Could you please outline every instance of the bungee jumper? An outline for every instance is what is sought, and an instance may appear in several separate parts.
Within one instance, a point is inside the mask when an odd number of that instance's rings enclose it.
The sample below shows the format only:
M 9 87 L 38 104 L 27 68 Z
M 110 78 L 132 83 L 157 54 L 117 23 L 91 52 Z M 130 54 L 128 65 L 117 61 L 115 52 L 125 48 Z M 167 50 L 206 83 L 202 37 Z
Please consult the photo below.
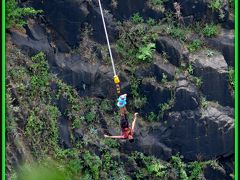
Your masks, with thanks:
M 114 136 L 104 135 L 104 137 L 114 138 L 123 139 L 129 139 L 130 143 L 134 141 L 133 136 L 135 127 L 136 119 L 138 113 L 135 113 L 131 128 L 129 127 L 129 123 L 127 117 L 127 111 L 126 107 L 127 101 L 126 102 L 127 94 L 120 95 L 121 93 L 120 84 L 120 80 L 117 74 L 116 75 L 116 71 L 113 59 L 110 45 L 107 31 L 104 18 L 102 9 L 101 2 L 102 1 L 98 0 L 99 4 L 100 10 L 101 15 L 104 29 L 106 37 L 107 43 L 111 61 L 112 66 L 114 75 L 113 79 L 116 87 L 117 93 L 119 96 L 118 100 L 117 105 L 119 108 L 120 116 L 121 118 L 120 123 L 122 134 L 119 136 Z
M 105 135 L 103 136 L 108 138 L 123 139 L 127 139 L 131 142 L 135 141 L 134 140 L 133 136 L 134 134 L 135 127 L 137 116 L 138 113 L 135 113 L 131 128 L 130 129 L 129 123 L 127 117 L 127 112 L 126 108 L 127 100 L 126 102 L 127 96 L 127 94 L 123 94 L 116 100 L 118 100 L 117 105 L 119 108 L 120 117 L 121 117 L 120 123 L 121 131 L 121 135 L 117 136 L 113 136 Z
M 134 142 L 134 136 L 133 138 L 135 127 L 137 116 L 138 113 L 136 113 L 135 112 L 134 117 L 131 128 L 129 127 L 129 123 L 126 115 L 122 116 L 121 117 L 121 124 L 120 122 L 121 130 L 121 135 L 114 136 L 104 135 L 104 137 L 108 138 L 123 139 L 127 139 L 131 142 Z

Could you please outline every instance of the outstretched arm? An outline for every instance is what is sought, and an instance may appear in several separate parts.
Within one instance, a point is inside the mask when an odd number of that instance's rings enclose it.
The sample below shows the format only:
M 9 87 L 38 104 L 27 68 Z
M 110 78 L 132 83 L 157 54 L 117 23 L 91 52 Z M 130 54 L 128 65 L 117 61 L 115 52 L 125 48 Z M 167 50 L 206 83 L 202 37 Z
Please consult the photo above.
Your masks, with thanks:
M 114 136 L 104 135 L 104 137 L 112 138 L 119 139 L 124 139 L 124 136 Z
M 139 113 L 135 113 L 134 115 L 134 119 L 132 123 L 132 127 L 131 130 L 132 128 L 132 133 L 134 133 L 135 126 L 137 117 L 137 114 Z

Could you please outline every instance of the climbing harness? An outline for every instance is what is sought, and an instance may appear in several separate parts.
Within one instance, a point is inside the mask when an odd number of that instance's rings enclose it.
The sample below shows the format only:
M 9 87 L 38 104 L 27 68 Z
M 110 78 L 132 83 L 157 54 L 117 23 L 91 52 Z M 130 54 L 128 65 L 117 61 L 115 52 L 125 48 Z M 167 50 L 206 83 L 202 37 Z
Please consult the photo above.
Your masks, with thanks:
M 115 65 L 113 60 L 112 53 L 109 40 L 107 31 L 105 22 L 102 9 L 101 2 L 102 1 L 98 0 L 100 9 L 100 11 L 103 23 L 105 33 L 108 47 L 109 52 L 112 65 L 114 76 L 115 77 L 113 77 L 116 88 L 118 94 L 120 94 L 121 90 L 120 89 L 120 81 L 118 75 L 116 73 Z

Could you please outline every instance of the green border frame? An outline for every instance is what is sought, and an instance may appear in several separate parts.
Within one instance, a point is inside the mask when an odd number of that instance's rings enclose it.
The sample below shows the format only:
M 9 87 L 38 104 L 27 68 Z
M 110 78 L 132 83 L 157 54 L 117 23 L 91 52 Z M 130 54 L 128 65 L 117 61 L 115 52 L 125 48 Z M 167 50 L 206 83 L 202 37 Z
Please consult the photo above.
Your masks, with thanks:
M 1 117 L 2 121 L 2 171 L 2 180 L 5 180 L 6 176 L 5 172 L 6 168 L 6 163 L 5 157 L 6 159 L 5 146 L 5 111 L 5 76 L 5 47 L 6 43 L 5 30 L 5 0 L 2 0 L 2 119 Z
M 6 44 L 5 29 L 5 0 L 2 0 L 2 91 L 1 89 L 2 97 L 2 125 L 2 170 L 1 168 L 2 174 L 2 179 L 5 180 L 6 178 L 5 169 L 6 171 L 6 166 L 5 161 L 6 163 L 5 142 L 5 114 L 6 110 L 5 103 L 5 70 L 6 64 L 5 53 L 6 47 L 5 49 Z M 235 108 L 234 106 L 235 114 L 234 120 L 235 132 L 235 152 L 234 163 L 235 167 L 234 178 L 236 180 L 238 180 L 238 170 L 239 172 L 238 165 L 238 0 L 235 0 L 235 8 L 234 17 L 235 31 L 234 29 L 235 35 L 235 92 Z
M 234 31 L 235 33 L 234 37 L 235 41 L 235 71 L 234 69 L 235 75 L 235 88 L 234 92 L 235 96 L 235 105 L 234 110 L 235 114 L 234 119 L 235 137 L 235 151 L 234 164 L 235 166 L 234 179 L 238 180 L 238 171 L 239 173 L 238 164 L 238 0 L 235 0 L 235 4 L 234 21 L 235 27 Z

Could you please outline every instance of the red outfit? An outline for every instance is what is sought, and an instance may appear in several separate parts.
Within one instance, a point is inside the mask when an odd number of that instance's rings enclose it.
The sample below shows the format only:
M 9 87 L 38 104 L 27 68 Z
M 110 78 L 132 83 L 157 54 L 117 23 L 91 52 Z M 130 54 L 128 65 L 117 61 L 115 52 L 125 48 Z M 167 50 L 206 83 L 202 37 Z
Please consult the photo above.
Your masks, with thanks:
M 133 136 L 133 132 L 132 132 L 131 128 L 126 128 L 122 129 L 122 136 L 124 136 L 124 139 L 128 139 L 128 136 L 131 135 Z

